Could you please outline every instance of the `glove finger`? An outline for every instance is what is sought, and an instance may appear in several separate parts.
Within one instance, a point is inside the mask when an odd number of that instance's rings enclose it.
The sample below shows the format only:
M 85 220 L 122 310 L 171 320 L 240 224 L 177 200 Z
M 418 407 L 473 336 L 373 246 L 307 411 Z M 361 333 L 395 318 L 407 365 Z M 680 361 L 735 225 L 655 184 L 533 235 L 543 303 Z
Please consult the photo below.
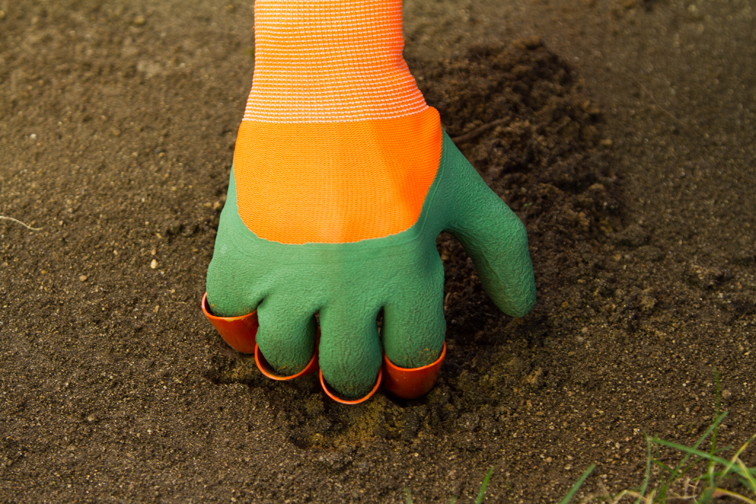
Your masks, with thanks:
M 264 295 L 249 286 L 258 284 L 247 274 L 242 274 L 247 268 L 243 267 L 243 258 L 237 258 L 215 254 L 208 268 L 206 288 L 208 304 L 212 313 L 217 316 L 226 317 L 244 315 L 254 311 Z
M 349 399 L 362 398 L 370 392 L 376 383 L 382 360 L 382 350 L 377 332 L 376 319 L 380 306 L 368 307 L 342 304 L 326 306 L 320 313 L 321 340 L 319 350 L 319 362 L 323 377 L 327 383 L 339 396 Z
M 317 329 L 317 323 L 315 317 L 315 309 L 308 309 L 301 305 L 301 300 L 290 299 L 274 294 L 264 299 L 257 307 L 258 313 L 259 327 L 256 338 L 257 345 L 268 363 L 277 373 L 283 376 L 290 376 L 302 371 L 311 359 L 315 350 L 315 344 Z
M 454 173 L 455 189 L 449 197 L 450 209 L 450 222 L 446 229 L 458 239 L 474 262 L 484 289 L 501 310 L 511 316 L 523 316 L 530 311 L 535 303 L 535 283 L 529 252 L 525 227 L 513 211 L 485 183 L 475 170 L 447 137 L 444 144 L 449 165 Z
M 396 289 L 397 295 L 384 306 L 384 316 L 382 332 L 384 351 L 391 362 L 397 366 L 405 368 L 416 368 L 435 362 L 442 350 L 446 327 L 443 309 L 443 292 L 444 274 L 443 265 L 435 249 L 427 271 L 420 277 L 414 279 L 404 288 Z

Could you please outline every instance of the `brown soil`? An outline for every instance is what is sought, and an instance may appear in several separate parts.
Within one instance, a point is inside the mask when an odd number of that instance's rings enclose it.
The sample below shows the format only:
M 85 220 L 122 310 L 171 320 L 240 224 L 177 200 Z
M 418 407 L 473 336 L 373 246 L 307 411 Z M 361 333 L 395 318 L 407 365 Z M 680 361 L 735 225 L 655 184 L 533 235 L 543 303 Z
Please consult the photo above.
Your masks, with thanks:
M 756 14 L 748 2 L 717 0 L 707 2 L 555 0 L 551 2 L 405 2 L 408 61 L 429 102 L 440 110 L 445 126 L 482 175 L 527 224 L 540 298 L 534 311 L 522 320 L 504 317 L 485 296 L 469 259 L 448 235 L 437 242 L 446 266 L 447 356 L 439 382 L 426 398 L 403 402 L 379 394 L 362 406 L 346 407 L 327 400 L 312 377 L 281 385 L 263 378 L 250 359 L 226 347 L 198 310 L 230 168 L 235 134 L 252 77 L 252 4 L 167 0 L 123 3 L 88 0 L 0 2 L 0 213 L 42 228 L 36 232 L 0 219 L 0 502 L 401 502 L 407 485 L 415 502 L 471 501 L 486 470 L 495 467 L 486 502 L 557 502 L 590 462 L 598 465 L 584 492 L 638 485 L 645 469 L 645 433 L 688 444 L 703 433 L 714 417 L 716 368 L 721 376 L 722 408 L 730 412 L 719 433 L 721 445 L 739 445 L 756 431 L 756 122 L 756 66 Z M 743 458 L 756 465 L 753 449 Z

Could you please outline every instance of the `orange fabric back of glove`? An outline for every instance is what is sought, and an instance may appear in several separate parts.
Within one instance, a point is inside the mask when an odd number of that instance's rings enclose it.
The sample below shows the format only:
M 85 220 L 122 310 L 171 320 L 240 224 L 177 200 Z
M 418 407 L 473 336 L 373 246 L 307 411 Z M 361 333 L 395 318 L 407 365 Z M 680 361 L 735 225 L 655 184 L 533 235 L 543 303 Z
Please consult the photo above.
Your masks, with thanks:
M 437 169 L 441 153 L 442 133 L 437 110 L 428 107 L 403 59 L 402 14 L 401 0 L 257 0 L 255 6 L 256 53 L 253 84 L 238 137 L 234 160 L 239 214 L 249 229 L 262 238 L 283 243 L 342 243 L 386 236 L 406 230 L 416 222 Z

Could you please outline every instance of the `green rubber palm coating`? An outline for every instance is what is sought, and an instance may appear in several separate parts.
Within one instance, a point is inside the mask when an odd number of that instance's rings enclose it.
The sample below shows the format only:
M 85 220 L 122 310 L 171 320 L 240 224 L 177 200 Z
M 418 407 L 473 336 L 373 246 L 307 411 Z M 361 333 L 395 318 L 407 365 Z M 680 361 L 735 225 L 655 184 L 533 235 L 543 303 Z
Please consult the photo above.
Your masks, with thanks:
M 397 366 L 408 368 L 424 366 L 436 360 L 442 350 L 445 330 L 443 307 L 443 266 L 435 245 L 437 235 L 444 230 L 454 234 L 474 262 L 486 292 L 502 311 L 517 318 L 528 313 L 535 303 L 535 286 L 524 224 L 485 183 L 444 132 L 439 170 L 426 198 L 418 221 L 409 229 L 387 237 L 342 244 L 320 243 L 286 244 L 260 239 L 239 218 L 233 169 L 207 279 L 208 302 L 214 315 L 237 316 L 257 310 L 260 324 L 256 340 L 264 356 L 279 374 L 292 375 L 303 369 L 313 355 L 317 326 L 315 315 L 319 313 L 321 333 L 319 363 L 325 379 L 334 390 L 346 398 L 359 398 L 373 388 L 381 365 L 382 351 Z M 375 320 L 382 309 L 385 322 L 379 338 Z

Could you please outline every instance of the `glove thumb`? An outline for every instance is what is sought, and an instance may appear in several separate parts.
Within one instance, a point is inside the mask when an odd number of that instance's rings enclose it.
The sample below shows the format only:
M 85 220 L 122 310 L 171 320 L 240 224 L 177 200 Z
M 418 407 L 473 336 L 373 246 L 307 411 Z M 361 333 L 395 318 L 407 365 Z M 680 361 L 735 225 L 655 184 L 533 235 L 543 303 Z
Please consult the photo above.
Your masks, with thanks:
M 529 253 L 525 227 L 513 211 L 488 186 L 447 136 L 444 143 L 446 165 L 445 170 L 453 179 L 449 185 L 453 189 L 446 199 L 449 222 L 445 229 L 458 239 L 474 263 L 485 291 L 498 307 L 509 316 L 522 317 L 534 307 L 536 297 L 534 276 Z

